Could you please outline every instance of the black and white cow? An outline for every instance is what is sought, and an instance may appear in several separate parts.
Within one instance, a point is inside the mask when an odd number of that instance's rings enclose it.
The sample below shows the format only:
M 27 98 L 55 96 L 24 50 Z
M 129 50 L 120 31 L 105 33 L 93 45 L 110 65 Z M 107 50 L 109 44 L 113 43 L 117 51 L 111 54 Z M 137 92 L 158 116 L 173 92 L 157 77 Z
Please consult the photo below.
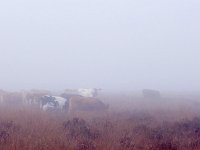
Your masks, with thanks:
M 45 111 L 63 111 L 67 110 L 68 106 L 67 107 L 68 103 L 67 99 L 66 99 L 62 97 L 56 96 L 44 95 L 46 96 L 42 96 L 40 100 L 40 108 Z

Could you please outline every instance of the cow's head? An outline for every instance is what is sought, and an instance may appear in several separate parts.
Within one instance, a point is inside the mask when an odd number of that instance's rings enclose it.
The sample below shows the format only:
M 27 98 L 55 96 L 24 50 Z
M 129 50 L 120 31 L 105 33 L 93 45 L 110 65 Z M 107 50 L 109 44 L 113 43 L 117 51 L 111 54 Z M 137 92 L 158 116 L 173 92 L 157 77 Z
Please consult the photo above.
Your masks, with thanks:
M 55 103 L 55 98 L 51 96 L 47 95 L 40 97 L 40 101 L 41 105 L 44 105 L 48 103 Z

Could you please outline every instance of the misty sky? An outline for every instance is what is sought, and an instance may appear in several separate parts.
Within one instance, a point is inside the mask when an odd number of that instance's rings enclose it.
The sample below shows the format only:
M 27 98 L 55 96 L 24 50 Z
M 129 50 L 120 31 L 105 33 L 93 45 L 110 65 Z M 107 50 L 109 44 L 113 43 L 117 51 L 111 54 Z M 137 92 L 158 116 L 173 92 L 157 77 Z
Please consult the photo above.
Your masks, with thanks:
M 200 0 L 105 0 L 6 0 L 0 2 L 0 88 L 7 89 L 28 89 L 32 88 L 47 89 L 58 89 L 82 87 L 98 87 L 112 89 L 133 89 L 152 88 L 164 90 L 200 90 Z

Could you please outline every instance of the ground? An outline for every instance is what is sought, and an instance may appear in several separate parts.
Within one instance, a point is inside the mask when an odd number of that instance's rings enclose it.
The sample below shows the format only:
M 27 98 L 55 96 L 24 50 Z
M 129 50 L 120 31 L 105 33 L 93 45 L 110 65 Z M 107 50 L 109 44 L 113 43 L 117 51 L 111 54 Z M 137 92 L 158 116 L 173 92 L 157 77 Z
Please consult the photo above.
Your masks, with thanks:
M 197 100 L 198 98 L 189 101 L 185 98 L 181 97 L 177 98 L 163 98 L 159 100 L 147 99 L 131 96 L 115 96 L 102 96 L 101 99 L 110 104 L 110 109 L 105 112 L 78 112 L 70 116 L 66 113 L 52 112 L 45 112 L 34 106 L 0 106 L 0 149 L 5 150 L 70 150 L 68 149 L 77 150 L 196 150 L 200 149 L 200 111 L 198 110 L 199 104 Z

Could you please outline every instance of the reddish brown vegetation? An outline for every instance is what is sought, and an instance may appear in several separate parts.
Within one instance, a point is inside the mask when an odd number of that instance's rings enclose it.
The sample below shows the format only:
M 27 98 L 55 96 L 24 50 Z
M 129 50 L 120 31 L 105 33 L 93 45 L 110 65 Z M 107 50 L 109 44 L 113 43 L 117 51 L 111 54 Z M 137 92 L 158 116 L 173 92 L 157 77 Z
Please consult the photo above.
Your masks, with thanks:
M 181 106 L 181 105 L 176 106 L 175 109 L 170 109 L 165 103 L 165 110 L 163 106 L 157 107 L 160 102 L 158 102 L 154 110 L 150 104 L 148 108 L 144 105 L 145 110 L 137 109 L 135 108 L 129 111 L 117 111 L 113 109 L 108 112 L 100 114 L 96 114 L 92 112 L 85 113 L 81 112 L 75 116 L 70 116 L 63 113 L 59 113 L 43 112 L 36 107 L 24 106 L 9 107 L 6 105 L 0 107 L 0 149 L 5 150 L 86 150 L 200 150 L 200 113 L 188 105 Z

